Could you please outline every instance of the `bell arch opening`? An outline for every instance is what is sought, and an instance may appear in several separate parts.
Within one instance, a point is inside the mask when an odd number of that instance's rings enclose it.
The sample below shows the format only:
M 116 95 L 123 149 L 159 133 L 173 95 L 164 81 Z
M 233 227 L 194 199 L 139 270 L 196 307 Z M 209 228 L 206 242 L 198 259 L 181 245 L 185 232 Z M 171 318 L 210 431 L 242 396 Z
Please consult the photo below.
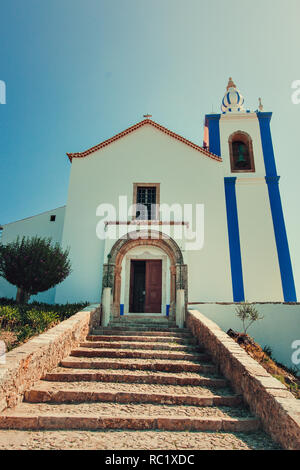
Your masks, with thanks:
M 255 172 L 254 158 L 253 151 L 253 146 L 251 137 L 248 133 L 239 130 L 230 135 L 228 142 L 229 144 L 230 162 L 231 168 L 231 172 Z

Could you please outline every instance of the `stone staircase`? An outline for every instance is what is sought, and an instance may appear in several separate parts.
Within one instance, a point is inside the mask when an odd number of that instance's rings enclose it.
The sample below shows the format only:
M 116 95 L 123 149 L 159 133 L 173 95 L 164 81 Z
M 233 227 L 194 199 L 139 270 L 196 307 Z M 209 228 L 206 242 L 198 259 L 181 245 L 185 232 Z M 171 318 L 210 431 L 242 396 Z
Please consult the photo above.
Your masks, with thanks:
M 143 430 L 178 431 L 219 432 L 240 432 L 255 433 L 260 427 L 260 421 L 249 412 L 242 399 L 232 391 L 228 382 L 217 373 L 217 369 L 205 352 L 187 329 L 180 329 L 167 319 L 137 318 L 126 317 L 105 327 L 96 330 L 53 370 L 26 392 L 22 403 L 14 408 L 5 410 L 0 416 L 0 429 L 55 430 Z

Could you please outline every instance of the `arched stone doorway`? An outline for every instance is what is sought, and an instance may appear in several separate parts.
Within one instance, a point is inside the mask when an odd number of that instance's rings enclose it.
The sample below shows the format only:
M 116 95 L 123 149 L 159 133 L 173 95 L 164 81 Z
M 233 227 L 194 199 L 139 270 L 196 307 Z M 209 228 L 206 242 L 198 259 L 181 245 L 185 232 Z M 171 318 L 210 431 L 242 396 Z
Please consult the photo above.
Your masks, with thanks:
M 150 246 L 157 247 L 164 251 L 170 260 L 170 303 L 169 318 L 174 320 L 176 307 L 176 291 L 179 289 L 185 289 L 185 300 L 187 303 L 188 294 L 187 265 L 184 264 L 182 252 L 177 243 L 171 238 L 162 232 L 151 230 L 142 230 L 128 233 L 115 242 L 107 258 L 107 262 L 103 266 L 103 271 L 102 292 L 105 287 L 110 287 L 112 290 L 112 299 L 113 297 L 111 316 L 118 317 L 120 313 L 121 278 L 122 264 L 125 255 L 131 250 L 136 247 L 145 246 Z

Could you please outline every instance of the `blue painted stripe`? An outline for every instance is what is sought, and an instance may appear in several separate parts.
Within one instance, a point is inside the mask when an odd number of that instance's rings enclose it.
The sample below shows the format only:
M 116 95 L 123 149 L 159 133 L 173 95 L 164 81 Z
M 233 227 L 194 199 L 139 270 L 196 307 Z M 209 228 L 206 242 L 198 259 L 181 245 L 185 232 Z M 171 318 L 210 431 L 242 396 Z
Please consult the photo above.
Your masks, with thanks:
M 233 295 L 233 302 L 240 302 L 245 300 L 241 256 L 239 232 L 238 218 L 236 196 L 236 190 L 235 185 L 236 181 L 236 177 L 224 177 L 227 218 L 230 258 Z
M 120 304 L 120 315 L 124 315 L 124 304 Z
M 221 156 L 220 145 L 220 131 L 219 126 L 220 114 L 210 114 L 212 115 L 207 115 L 205 116 L 207 125 L 208 125 L 209 135 L 209 151 L 215 154 L 216 155 Z
M 278 182 L 280 181 L 277 172 L 271 135 L 270 124 L 272 113 L 270 112 L 257 112 L 260 128 L 261 138 L 268 191 L 272 216 L 275 237 L 277 249 L 279 265 L 281 276 L 281 280 L 284 298 L 286 302 L 296 301 L 296 293 L 292 267 L 284 218 Z
M 274 153 L 271 134 L 270 125 L 270 121 L 272 116 L 272 112 L 258 112 L 257 114 L 259 122 L 261 136 L 261 140 L 263 152 L 264 162 L 265 166 L 266 176 L 277 176 L 276 164 L 275 163 Z
M 279 188 L 279 176 L 268 177 L 267 175 L 266 180 L 268 188 L 273 224 L 277 249 L 280 270 L 284 301 L 289 302 L 296 302 L 297 300 L 295 286 L 291 261 L 285 225 Z
M 169 316 L 170 305 L 168 305 L 170 304 L 166 305 L 166 316 Z

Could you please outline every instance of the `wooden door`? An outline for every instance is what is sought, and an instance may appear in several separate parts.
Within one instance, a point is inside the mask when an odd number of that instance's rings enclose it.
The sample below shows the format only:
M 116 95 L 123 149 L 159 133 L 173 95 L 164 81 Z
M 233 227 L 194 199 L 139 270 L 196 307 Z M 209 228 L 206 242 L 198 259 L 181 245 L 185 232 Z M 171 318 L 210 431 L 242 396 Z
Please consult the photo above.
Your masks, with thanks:
M 146 274 L 145 285 L 146 289 L 145 300 L 145 313 L 161 313 L 162 293 L 162 260 L 146 260 Z
M 145 261 L 131 261 L 130 286 L 130 295 L 129 308 L 130 312 L 135 313 L 143 313 L 145 308 L 145 272 L 146 270 Z

